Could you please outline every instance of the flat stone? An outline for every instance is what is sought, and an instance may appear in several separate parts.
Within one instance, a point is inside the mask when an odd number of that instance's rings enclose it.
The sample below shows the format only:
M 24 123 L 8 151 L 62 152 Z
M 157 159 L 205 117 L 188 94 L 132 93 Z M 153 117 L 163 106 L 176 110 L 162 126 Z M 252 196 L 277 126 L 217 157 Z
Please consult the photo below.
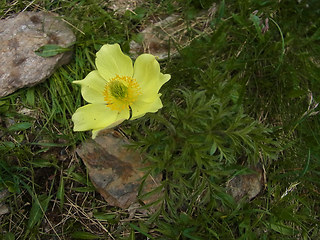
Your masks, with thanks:
M 177 15 L 167 16 L 165 19 L 152 23 L 141 32 L 139 36 L 142 36 L 142 42 L 130 41 L 130 47 L 131 53 L 136 57 L 143 53 L 149 53 L 157 57 L 161 60 L 166 59 L 168 56 L 169 49 L 171 55 L 176 55 L 177 51 L 174 45 L 177 44 L 182 44 L 186 41 L 183 35 L 180 39 L 181 28 L 183 31 L 184 24 L 181 18 Z M 169 46 L 169 41 L 172 41 L 170 48 Z
M 234 177 L 229 181 L 228 181 L 226 186 L 227 188 L 227 192 L 231 195 L 232 195 L 235 200 L 238 201 L 244 198 L 245 200 L 249 201 L 256 197 L 262 190 L 265 184 L 266 179 L 264 169 L 259 165 L 256 166 L 251 168 L 252 172 L 251 174 L 238 175 Z
M 9 191 L 7 190 L 3 190 L 1 191 L 0 192 L 0 216 L 6 214 L 10 212 L 10 210 L 8 206 L 1 201 L 4 201 L 5 198 L 9 196 Z
M 171 57 L 178 56 L 178 48 L 182 49 L 183 48 L 188 46 L 195 39 L 212 32 L 212 29 L 208 25 L 209 20 L 211 20 L 216 10 L 210 7 L 210 11 L 200 13 L 196 18 L 192 20 L 190 24 L 193 29 L 197 29 L 194 31 L 194 35 L 191 39 L 189 35 L 189 30 L 190 26 L 188 26 L 182 16 L 178 14 L 173 14 L 169 16 L 154 19 L 139 33 L 141 38 L 140 41 L 136 40 L 130 41 L 130 48 L 131 54 L 135 57 L 143 53 L 149 53 L 157 57 L 161 60 L 168 58 L 169 52 Z
M 146 167 L 141 155 L 137 152 L 130 150 L 124 146 L 129 143 L 123 137 L 119 137 L 115 131 L 110 132 L 110 130 L 105 133 L 98 135 L 94 140 L 90 139 L 80 146 L 76 151 L 84 162 L 88 170 L 91 181 L 98 191 L 110 205 L 120 207 L 125 209 L 136 206 L 137 202 L 138 191 L 145 173 L 142 169 Z M 142 194 L 149 192 L 159 186 L 160 178 L 154 178 L 149 175 L 146 179 L 142 189 Z M 151 198 L 143 199 L 143 203 L 147 204 L 157 200 L 161 196 L 154 194 Z
M 4 204 L 2 204 L 4 205 L 0 204 L 0 216 L 6 214 L 10 212 L 10 210 L 8 206 Z
M 107 2 L 109 3 L 108 4 L 109 8 L 113 10 L 116 14 L 123 15 L 126 11 L 130 11 L 133 12 L 135 8 L 143 2 L 143 0 L 111 0 Z
M 76 37 L 66 23 L 62 21 L 57 17 L 51 14 L 43 12 L 23 12 L 11 18 L 0 20 L 0 84 L 0 97 L 6 96 L 20 88 L 33 86 L 47 79 L 55 70 L 58 67 L 69 62 L 71 58 L 71 52 L 61 53 L 52 57 L 44 58 L 35 54 L 35 51 L 42 46 L 49 44 L 54 44 L 63 47 L 67 47 L 76 41 Z

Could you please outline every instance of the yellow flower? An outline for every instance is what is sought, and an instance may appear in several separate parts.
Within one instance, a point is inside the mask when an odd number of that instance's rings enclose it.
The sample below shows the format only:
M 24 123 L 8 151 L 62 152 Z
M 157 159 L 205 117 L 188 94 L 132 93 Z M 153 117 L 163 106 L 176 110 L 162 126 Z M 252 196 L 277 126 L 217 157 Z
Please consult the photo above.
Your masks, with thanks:
M 81 92 L 83 97 L 89 104 L 82 107 L 78 108 L 72 117 L 74 124 L 74 131 L 81 131 L 92 130 L 92 138 L 95 138 L 98 132 L 103 129 L 113 127 L 130 118 L 130 110 L 132 114 L 130 119 L 135 119 L 143 116 L 148 112 L 156 112 L 163 106 L 160 98 L 161 94 L 158 92 L 162 85 L 170 79 L 170 74 L 161 74 L 159 64 L 153 55 L 147 54 L 143 54 L 138 57 L 133 66 L 130 58 L 122 52 L 118 44 L 110 45 L 106 44 L 97 52 L 95 61 L 97 69 L 91 72 L 82 80 L 72 82 L 81 85 Z

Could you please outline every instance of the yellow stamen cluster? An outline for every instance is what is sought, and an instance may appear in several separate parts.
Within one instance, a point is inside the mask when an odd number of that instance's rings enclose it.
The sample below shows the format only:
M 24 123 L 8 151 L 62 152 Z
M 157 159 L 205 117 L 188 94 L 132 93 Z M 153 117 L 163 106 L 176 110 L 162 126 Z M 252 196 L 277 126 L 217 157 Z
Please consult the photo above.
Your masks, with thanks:
M 121 76 L 117 75 L 109 81 L 105 86 L 105 88 L 103 94 L 108 107 L 109 107 L 113 110 L 121 111 L 128 107 L 129 110 L 129 106 L 134 102 L 135 102 L 138 96 L 141 95 L 141 90 L 136 80 L 131 77 L 125 76 Z

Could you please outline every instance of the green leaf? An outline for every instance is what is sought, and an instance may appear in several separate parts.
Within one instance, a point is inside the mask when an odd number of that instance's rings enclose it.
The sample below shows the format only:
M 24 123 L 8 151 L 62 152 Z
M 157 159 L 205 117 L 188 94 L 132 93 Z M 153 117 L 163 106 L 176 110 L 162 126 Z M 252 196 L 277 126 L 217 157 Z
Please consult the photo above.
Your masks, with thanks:
M 129 240 L 135 240 L 136 238 L 135 237 L 135 233 L 133 229 L 131 229 L 130 235 L 128 239 Z
M 7 102 L 5 101 L 0 101 L 0 107 L 7 104 Z
M 65 147 L 66 145 L 67 144 L 62 144 L 47 142 L 42 142 L 44 143 L 38 142 L 34 142 L 29 144 L 36 145 L 44 147 Z
M 139 196 L 139 199 L 142 200 L 146 200 L 150 198 L 152 196 L 161 192 L 164 188 L 162 184 L 159 185 L 159 186 L 144 194 Z
M 32 125 L 32 123 L 28 122 L 19 122 L 21 123 L 17 123 L 13 125 L 8 128 L 8 131 L 13 131 L 11 132 L 18 131 L 22 131 L 27 129 L 31 127 Z
M 143 19 L 143 18 L 146 14 L 148 10 L 147 9 L 142 7 L 139 7 L 135 9 L 134 14 L 130 12 L 131 14 L 131 18 L 135 20 L 139 20 L 138 21 Z
M 72 232 L 71 237 L 74 239 L 99 239 L 102 237 L 100 237 L 88 232 L 84 232 L 78 231 L 73 233 Z
M 94 213 L 94 217 L 99 220 L 102 221 L 115 222 L 115 218 L 118 216 L 116 214 L 112 214 L 97 212 L 98 213 Z
M 298 233 L 298 231 L 289 226 L 283 224 L 275 223 L 270 223 L 270 228 L 275 231 L 281 234 L 286 235 L 294 235 Z
M 203 238 L 195 237 L 197 236 L 193 236 L 190 234 L 196 230 L 196 228 L 194 227 L 190 228 L 188 228 L 184 230 L 183 230 L 182 234 L 189 239 L 196 240 L 203 240 Z
M 60 182 L 57 193 L 57 197 L 60 201 L 60 206 L 61 210 L 63 208 L 64 200 L 65 189 L 64 184 L 64 180 L 63 176 L 61 176 L 60 181 Z
M 320 29 L 316 29 L 318 30 L 316 31 L 315 32 L 311 37 L 310 40 L 315 41 L 320 40 Z
M 8 111 L 9 109 L 9 105 L 7 101 L 0 101 L 0 113 L 4 113 Z
M 262 39 L 263 37 L 261 30 L 262 30 L 261 25 L 261 19 L 257 16 L 254 14 L 250 14 L 250 19 L 253 23 L 257 32 L 259 38 Z
M 216 142 L 214 142 L 210 150 L 210 154 L 211 156 L 215 153 L 217 149 L 217 145 Z
M 132 39 L 137 43 L 142 44 L 142 43 L 144 40 L 144 35 L 139 33 L 140 34 L 136 34 L 132 36 Z
M 52 44 L 48 44 L 46 45 L 45 45 L 36 50 L 35 52 L 38 56 L 45 57 L 51 57 L 64 52 L 71 51 L 71 48 L 65 48 L 58 45 Z
M 4 183 L 7 188 L 9 192 L 14 193 L 19 193 L 20 191 L 19 185 L 15 182 L 15 183 L 11 181 L 5 181 Z
M 12 233 L 9 232 L 5 234 L 4 239 L 5 240 L 15 240 L 15 235 Z
M 48 160 L 44 159 L 35 159 L 31 162 L 29 163 L 33 165 L 33 166 L 42 168 L 43 167 L 58 167 L 57 165 L 53 163 Z
M 79 192 L 94 192 L 95 190 L 95 188 L 93 187 L 76 187 L 71 189 L 74 191 Z
M 75 172 L 73 172 L 69 175 L 71 175 L 73 180 L 82 184 L 87 185 L 87 179 L 86 177 Z
M 139 232 L 145 236 L 151 239 L 155 239 L 153 237 L 146 232 L 142 230 L 142 229 L 135 225 L 131 223 L 128 224 L 132 227 L 131 228 Z
M 31 105 L 32 106 L 36 105 L 35 104 L 34 88 L 29 88 L 26 93 L 26 100 L 27 104 Z
M 15 147 L 15 144 L 13 142 L 5 141 L 3 143 L 2 141 L 0 147 L 6 148 L 7 149 L 11 149 Z
M 51 201 L 51 196 L 47 196 L 46 194 L 42 194 L 37 198 L 36 194 L 34 197 L 36 199 L 34 199 L 30 213 L 29 219 L 27 224 L 27 228 L 30 230 L 31 229 L 35 226 L 41 222 L 45 212 L 46 212 L 50 199 Z
M 295 89 L 288 92 L 288 97 L 293 99 L 298 98 L 299 98 L 306 95 L 306 92 L 304 90 L 300 89 Z
M 224 17 L 225 11 L 225 0 L 223 0 L 220 4 L 220 6 L 218 12 L 217 23 Z

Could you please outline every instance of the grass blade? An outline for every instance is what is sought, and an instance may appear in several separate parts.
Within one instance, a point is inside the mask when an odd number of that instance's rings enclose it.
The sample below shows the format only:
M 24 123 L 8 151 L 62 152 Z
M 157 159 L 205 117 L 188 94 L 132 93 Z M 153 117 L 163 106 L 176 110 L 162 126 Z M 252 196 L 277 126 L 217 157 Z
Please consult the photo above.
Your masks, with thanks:
M 66 48 L 53 44 L 49 44 L 45 45 L 36 50 L 35 52 L 38 56 L 45 57 L 51 57 L 56 55 L 60 53 L 66 52 L 71 50 L 70 48 Z
M 46 212 L 48 205 L 51 199 L 51 196 L 47 196 L 46 194 L 43 194 L 38 197 L 38 198 L 34 199 L 30 213 L 29 219 L 27 225 L 28 230 L 30 230 L 35 226 L 41 222 L 45 212 Z

